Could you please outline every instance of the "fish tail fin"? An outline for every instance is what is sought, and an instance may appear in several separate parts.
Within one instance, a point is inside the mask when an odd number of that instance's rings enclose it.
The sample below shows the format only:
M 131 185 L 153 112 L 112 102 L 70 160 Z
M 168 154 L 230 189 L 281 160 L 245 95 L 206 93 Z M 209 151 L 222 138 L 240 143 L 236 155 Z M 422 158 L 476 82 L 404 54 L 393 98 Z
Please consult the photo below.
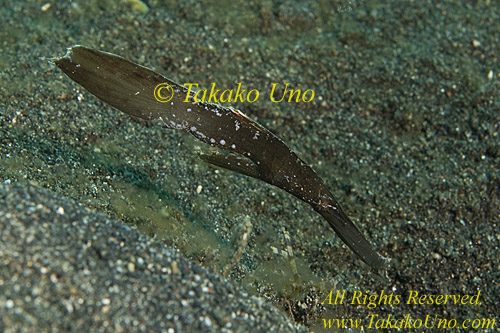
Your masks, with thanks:
M 165 111 L 165 105 L 156 100 L 154 93 L 158 84 L 169 81 L 166 78 L 146 68 L 128 61 L 121 57 L 110 53 L 95 50 L 81 46 L 76 45 L 67 49 L 67 53 L 62 57 L 52 59 L 53 63 L 61 69 L 66 75 L 103 101 L 128 114 L 145 119 L 158 119 Z M 169 82 L 173 87 L 176 83 Z

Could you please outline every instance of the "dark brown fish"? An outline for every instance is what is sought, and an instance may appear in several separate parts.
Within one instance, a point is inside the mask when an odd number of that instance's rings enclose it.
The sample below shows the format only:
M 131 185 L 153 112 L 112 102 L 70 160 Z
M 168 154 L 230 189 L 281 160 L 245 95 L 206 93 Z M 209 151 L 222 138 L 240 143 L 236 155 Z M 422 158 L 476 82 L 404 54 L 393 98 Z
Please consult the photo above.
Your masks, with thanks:
M 239 111 L 234 109 L 212 104 L 194 102 L 193 95 L 187 96 L 187 90 L 161 75 L 116 55 L 79 46 L 69 48 L 66 56 L 55 59 L 55 64 L 67 75 L 103 101 L 128 114 L 149 120 L 160 119 L 167 127 L 186 130 L 200 140 L 210 145 L 230 152 L 228 153 L 202 154 L 201 158 L 214 165 L 241 173 L 261 180 L 285 190 L 310 205 L 325 218 L 340 238 L 366 263 L 377 271 L 384 267 L 385 259 L 379 255 L 346 215 L 316 173 L 308 166 L 275 135 L 268 130 Z M 154 96 L 155 87 L 161 83 L 167 83 L 173 88 L 173 98 L 165 103 L 159 102 Z

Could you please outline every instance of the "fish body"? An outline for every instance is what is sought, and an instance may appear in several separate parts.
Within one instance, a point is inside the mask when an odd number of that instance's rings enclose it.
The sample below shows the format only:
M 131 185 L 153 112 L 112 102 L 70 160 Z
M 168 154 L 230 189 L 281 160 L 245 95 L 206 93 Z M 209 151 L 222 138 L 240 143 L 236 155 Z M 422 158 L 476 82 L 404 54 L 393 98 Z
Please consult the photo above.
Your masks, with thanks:
M 369 266 L 378 271 L 385 266 L 385 259 L 379 255 L 343 211 L 319 176 L 291 150 L 285 144 L 282 140 L 267 129 L 238 110 L 219 105 L 195 101 L 194 92 L 188 93 L 188 89 L 151 70 L 113 54 L 80 46 L 70 47 L 65 56 L 55 59 L 55 64 L 73 80 L 105 102 L 130 115 L 150 120 L 159 119 L 168 127 L 187 131 L 203 142 L 229 152 L 230 153 L 201 154 L 200 157 L 208 163 L 259 179 L 284 190 L 310 205 L 325 218 L 340 238 Z M 172 98 L 165 102 L 160 102 L 154 92 L 159 84 L 168 84 L 173 93 Z

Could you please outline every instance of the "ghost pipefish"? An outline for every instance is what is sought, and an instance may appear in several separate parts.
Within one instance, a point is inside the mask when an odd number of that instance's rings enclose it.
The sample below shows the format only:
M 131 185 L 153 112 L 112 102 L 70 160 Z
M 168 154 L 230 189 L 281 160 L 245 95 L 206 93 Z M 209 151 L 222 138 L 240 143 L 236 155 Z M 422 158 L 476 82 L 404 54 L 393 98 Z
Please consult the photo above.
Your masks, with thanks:
M 188 90 L 163 76 L 151 70 L 113 54 L 79 46 L 70 47 L 65 56 L 54 59 L 55 64 L 68 76 L 100 99 L 127 114 L 149 120 L 160 119 L 168 127 L 187 131 L 203 142 L 226 151 L 228 153 L 201 154 L 200 157 L 208 163 L 258 179 L 285 190 L 310 205 L 325 218 L 336 233 L 352 251 L 377 272 L 385 266 L 385 259 L 379 255 L 343 211 L 317 174 L 308 166 L 275 135 L 261 125 L 251 119 L 238 110 L 208 103 L 194 102 L 194 91 L 188 97 Z M 168 83 L 173 91 L 172 99 L 163 104 L 157 100 L 154 93 L 156 86 L 162 83 Z

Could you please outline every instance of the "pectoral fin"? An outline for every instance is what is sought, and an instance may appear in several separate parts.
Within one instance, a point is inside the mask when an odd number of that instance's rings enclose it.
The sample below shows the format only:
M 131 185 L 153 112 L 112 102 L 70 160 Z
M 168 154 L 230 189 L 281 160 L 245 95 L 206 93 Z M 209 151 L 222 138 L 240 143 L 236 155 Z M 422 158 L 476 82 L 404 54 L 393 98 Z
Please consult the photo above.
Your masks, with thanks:
M 198 156 L 204 161 L 215 166 L 237 172 L 241 174 L 249 176 L 254 178 L 261 179 L 260 175 L 254 163 L 250 160 L 242 156 L 233 153 L 223 154 L 219 152 L 209 153 L 205 153 L 199 152 Z

